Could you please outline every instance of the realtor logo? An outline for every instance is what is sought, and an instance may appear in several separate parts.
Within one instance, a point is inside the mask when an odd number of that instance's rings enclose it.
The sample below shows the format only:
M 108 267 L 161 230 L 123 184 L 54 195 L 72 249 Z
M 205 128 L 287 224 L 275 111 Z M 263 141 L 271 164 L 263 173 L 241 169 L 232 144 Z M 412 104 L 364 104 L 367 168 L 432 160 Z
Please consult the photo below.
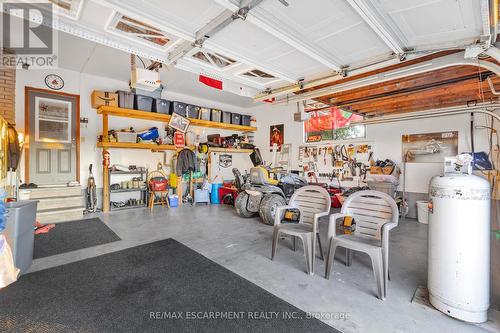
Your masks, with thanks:
M 21 67 L 25 69 L 32 68 L 54 68 L 56 58 L 56 44 L 57 34 L 53 27 L 54 18 L 53 3 L 30 2 L 5 2 L 1 4 L 2 8 L 1 36 L 2 50 L 1 67 Z

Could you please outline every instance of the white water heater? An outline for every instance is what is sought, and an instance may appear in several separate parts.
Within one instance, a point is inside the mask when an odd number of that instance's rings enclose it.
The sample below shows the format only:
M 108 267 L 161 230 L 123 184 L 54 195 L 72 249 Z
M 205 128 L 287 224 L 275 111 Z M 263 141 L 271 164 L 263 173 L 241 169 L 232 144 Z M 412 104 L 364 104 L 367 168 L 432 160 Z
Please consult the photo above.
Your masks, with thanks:
M 448 315 L 465 321 L 477 323 L 486 321 L 490 295 L 490 182 L 478 176 L 463 174 L 447 174 L 443 176 L 434 177 L 430 183 L 428 263 L 428 284 L 430 303 L 439 310 Z

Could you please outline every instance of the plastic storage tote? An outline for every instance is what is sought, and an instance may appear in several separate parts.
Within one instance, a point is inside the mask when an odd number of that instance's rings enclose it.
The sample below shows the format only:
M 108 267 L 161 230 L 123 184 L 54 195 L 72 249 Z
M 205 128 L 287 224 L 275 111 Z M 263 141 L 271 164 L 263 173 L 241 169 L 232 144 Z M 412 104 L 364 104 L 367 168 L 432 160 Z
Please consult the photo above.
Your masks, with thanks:
M 173 103 L 172 101 L 172 112 L 170 113 L 175 113 L 180 115 L 184 117 L 186 117 L 187 107 L 188 106 L 184 103 L 174 101 Z
M 170 195 L 169 197 L 168 195 L 169 203 L 170 207 L 178 207 L 178 196 L 176 195 Z
M 211 121 L 220 122 L 222 121 L 222 111 L 217 109 L 211 109 Z
M 117 139 L 118 142 L 132 143 L 136 143 L 137 141 L 137 133 L 133 132 L 115 132 Z
M 188 104 L 186 108 L 186 116 L 189 118 L 193 118 L 198 119 L 199 115 L 200 107 L 195 105 Z
M 27 271 L 32 264 L 33 256 L 34 234 L 35 222 L 36 220 L 37 200 L 24 200 L 26 201 L 10 202 L 5 204 L 7 211 L 7 219 L 6 228 L 3 232 L 5 235 L 8 243 L 11 247 L 15 266 L 20 269 L 21 274 Z
M 241 125 L 246 126 L 251 126 L 251 116 L 247 115 L 241 115 Z
M 135 95 L 134 109 L 139 110 L 152 112 L 153 101 L 153 98 L 148 96 L 139 95 Z
M 241 115 L 236 113 L 232 113 L 231 118 L 231 124 L 238 125 L 242 124 L 241 123 Z
M 133 109 L 134 107 L 134 100 L 135 96 L 134 93 L 125 91 L 117 91 L 118 97 L 118 106 L 121 108 Z
M 396 192 L 397 186 L 397 185 L 391 182 L 376 181 L 372 181 L 368 180 L 367 184 L 370 189 L 386 193 L 392 197 L 394 197 Z
M 153 111 L 154 112 L 165 114 L 169 114 L 170 112 L 170 101 L 169 101 L 165 99 L 154 99 L 152 112 Z
M 201 107 L 199 111 L 199 113 L 198 118 L 204 120 L 210 121 L 211 117 L 211 110 L 208 108 Z
M 231 124 L 231 117 L 232 113 L 231 112 L 223 111 L 222 112 L 222 122 L 224 123 Z

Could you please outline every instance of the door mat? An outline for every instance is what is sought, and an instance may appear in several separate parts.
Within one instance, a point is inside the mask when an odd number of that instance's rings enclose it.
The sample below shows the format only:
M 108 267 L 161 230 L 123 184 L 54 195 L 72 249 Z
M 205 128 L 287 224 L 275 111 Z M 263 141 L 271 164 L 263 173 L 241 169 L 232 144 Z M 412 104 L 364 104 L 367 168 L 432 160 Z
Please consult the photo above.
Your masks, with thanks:
M 34 246 L 34 251 L 33 258 L 36 259 L 72 251 L 104 244 L 121 240 L 115 233 L 98 218 L 91 218 L 61 223 L 57 223 L 48 233 L 35 235 Z
M 49 332 L 246 332 L 339 332 L 321 321 L 308 317 L 306 313 L 171 238 L 167 239 L 24 275 L 15 283 L 0 291 L 0 326 L 4 332 L 38 331 Z

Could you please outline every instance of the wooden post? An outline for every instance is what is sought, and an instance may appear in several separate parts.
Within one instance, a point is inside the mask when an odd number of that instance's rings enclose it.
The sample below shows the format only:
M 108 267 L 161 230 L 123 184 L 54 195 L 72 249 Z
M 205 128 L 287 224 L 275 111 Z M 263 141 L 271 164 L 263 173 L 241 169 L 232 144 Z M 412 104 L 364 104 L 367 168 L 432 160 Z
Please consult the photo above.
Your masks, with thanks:
M 104 162 L 103 163 L 103 205 L 102 209 L 104 213 L 109 211 L 110 202 L 109 183 L 109 169 L 108 165 Z M 103 116 L 103 127 L 102 138 L 103 142 L 108 142 L 109 140 L 108 132 L 109 128 L 108 118 L 108 114 L 104 113 Z
M 108 212 L 109 210 L 110 201 L 109 186 L 109 169 L 105 164 L 103 167 L 103 212 Z

